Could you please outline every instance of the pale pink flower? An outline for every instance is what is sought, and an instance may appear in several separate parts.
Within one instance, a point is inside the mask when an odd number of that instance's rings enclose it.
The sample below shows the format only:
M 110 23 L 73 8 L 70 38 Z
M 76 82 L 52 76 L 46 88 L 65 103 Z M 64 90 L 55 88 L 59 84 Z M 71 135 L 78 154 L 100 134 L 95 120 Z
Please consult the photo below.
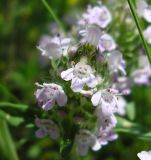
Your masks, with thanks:
M 91 88 L 97 87 L 96 86 L 98 83 L 96 78 L 94 74 L 94 72 L 91 67 L 91 66 L 88 65 L 80 62 L 78 63 L 74 66 L 72 68 L 68 69 L 67 70 L 62 72 L 61 74 L 61 78 L 65 80 L 66 81 L 72 80 L 71 85 L 71 89 L 75 92 L 80 92 L 83 88 L 86 85 Z
M 48 110 L 52 109 L 52 108 L 55 104 L 57 101 L 57 104 L 61 107 L 66 105 L 67 101 L 67 97 L 62 88 L 62 87 L 56 84 L 52 83 L 43 83 L 43 85 L 41 85 L 37 83 L 35 84 L 41 89 L 37 89 L 37 91 L 35 93 L 36 98 L 39 104 L 42 108 L 43 109 L 47 111 Z

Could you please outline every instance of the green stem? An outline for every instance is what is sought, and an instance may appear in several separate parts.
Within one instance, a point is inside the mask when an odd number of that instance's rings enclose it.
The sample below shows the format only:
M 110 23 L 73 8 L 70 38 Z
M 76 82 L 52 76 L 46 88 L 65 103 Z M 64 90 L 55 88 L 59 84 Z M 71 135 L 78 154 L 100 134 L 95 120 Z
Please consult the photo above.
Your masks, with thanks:
M 43 3 L 46 8 L 55 21 L 60 29 L 65 33 L 65 30 L 62 24 L 58 18 L 55 14 L 51 7 L 50 7 L 46 1 L 47 0 L 42 0 Z
M 15 149 L 15 146 L 12 139 L 8 126 L 6 121 L 2 119 L 0 119 L 0 125 L 1 127 L 0 131 L 0 135 L 3 140 L 4 144 L 3 142 L 3 150 L 5 146 L 5 153 L 7 153 L 7 155 L 6 155 L 9 160 L 19 160 L 18 156 Z
M 147 44 L 142 31 L 141 26 L 139 23 L 139 21 L 135 11 L 134 5 L 132 1 L 133 0 L 127 0 L 131 11 L 136 24 L 138 30 L 143 44 L 147 55 L 150 63 L 151 65 L 151 51 L 148 45 L 149 44 Z

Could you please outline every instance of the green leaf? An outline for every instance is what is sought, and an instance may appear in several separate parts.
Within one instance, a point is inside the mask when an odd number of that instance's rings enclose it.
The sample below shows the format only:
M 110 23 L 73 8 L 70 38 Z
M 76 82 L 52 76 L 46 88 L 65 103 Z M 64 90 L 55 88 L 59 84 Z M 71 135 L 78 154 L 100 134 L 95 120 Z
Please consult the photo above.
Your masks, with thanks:
M 28 106 L 24 104 L 16 104 L 8 102 L 0 102 L 0 107 L 12 107 L 16 109 L 18 109 L 22 111 L 26 111 L 28 108 Z
M 151 132 L 139 124 L 135 123 L 134 123 L 123 118 L 117 116 L 118 123 L 115 129 L 113 130 L 116 132 L 126 133 L 131 134 L 135 136 L 137 136 L 137 138 L 145 140 L 151 141 Z
M 129 103 L 128 102 L 126 109 L 127 114 L 129 119 L 132 120 L 134 120 L 136 115 L 135 103 L 133 102 Z
M 139 21 L 137 14 L 136 15 L 134 4 L 135 6 L 135 1 L 133 0 L 127 0 L 131 11 L 136 24 L 137 28 L 139 32 L 139 34 L 140 36 L 144 47 L 150 63 L 151 65 L 151 50 L 144 37 L 140 22 Z
M 0 127 L 1 125 L 0 133 L 0 141 L 1 139 L 3 140 L 3 149 L 5 153 L 8 153 L 6 154 L 5 154 L 8 160 L 19 160 L 18 156 L 16 152 L 15 146 L 10 133 L 9 130 L 6 120 L 2 119 L 0 119 Z M 1 144 L 1 140 L 0 142 L 0 146 Z
M 0 118 L 6 120 L 10 125 L 18 127 L 16 126 L 18 126 L 25 121 L 24 120 L 22 117 L 11 116 L 10 114 L 9 114 L 1 110 L 0 111 Z

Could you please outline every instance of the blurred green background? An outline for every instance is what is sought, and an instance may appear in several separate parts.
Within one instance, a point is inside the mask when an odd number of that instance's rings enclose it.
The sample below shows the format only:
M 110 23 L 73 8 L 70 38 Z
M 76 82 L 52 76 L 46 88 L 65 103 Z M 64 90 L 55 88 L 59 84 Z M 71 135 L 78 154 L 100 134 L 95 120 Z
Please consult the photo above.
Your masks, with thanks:
M 42 35 L 51 33 L 49 31 L 50 23 L 54 22 L 42 2 L 35 0 L 0 0 L 0 78 L 0 125 L 0 131 L 3 126 L 3 122 L 8 126 L 16 148 L 20 160 L 60 160 L 61 158 L 59 154 L 59 143 L 51 140 L 49 138 L 39 139 L 36 138 L 34 133 L 36 129 L 32 124 L 35 115 L 41 112 L 37 107 L 34 97 L 35 88 L 34 83 L 49 76 L 49 70 L 48 66 L 41 62 L 40 54 L 36 47 Z M 119 133 L 119 139 L 102 148 L 99 152 L 95 153 L 91 151 L 87 157 L 82 158 L 77 155 L 73 155 L 69 156 L 68 160 L 131 160 L 136 160 L 138 159 L 136 155 L 139 151 L 151 149 L 151 145 L 150 140 L 140 140 L 135 134 Z M 125 25 L 124 18 L 122 15 L 123 8 L 124 0 L 105 0 L 102 2 L 106 3 L 116 17 L 113 21 L 111 30 L 109 31 L 115 36 L 120 49 L 124 54 L 124 56 L 128 63 L 128 71 L 135 67 L 136 58 L 133 54 L 138 55 L 138 49 L 141 45 L 140 41 L 133 31 L 135 27 L 135 23 L 131 26 Z M 135 111 L 135 116 L 130 120 L 140 124 L 149 130 L 151 129 L 151 87 L 133 87 L 132 95 L 127 97 L 128 102 L 134 101 Z M 70 22 L 73 19 L 67 19 L 73 15 L 78 14 L 86 9 L 87 4 L 97 2 L 93 0 L 46 0 L 49 4 L 68 31 L 69 26 L 66 21 Z M 5 136 L 5 132 L 0 134 L 0 160 L 8 160 L 8 155 L 7 148 L 11 147 L 4 144 L 6 138 Z M 15 106 L 9 104 L 20 104 L 21 109 L 19 109 Z M 127 115 L 126 119 L 130 119 Z M 116 10 L 117 7 L 120 10 Z

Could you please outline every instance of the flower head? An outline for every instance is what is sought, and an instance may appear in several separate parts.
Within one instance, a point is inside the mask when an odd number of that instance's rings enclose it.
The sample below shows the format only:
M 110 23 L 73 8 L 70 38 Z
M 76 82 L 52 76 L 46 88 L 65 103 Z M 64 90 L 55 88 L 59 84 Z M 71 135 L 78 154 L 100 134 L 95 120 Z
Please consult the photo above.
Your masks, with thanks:
M 79 21 L 79 24 L 85 25 L 88 24 L 95 24 L 102 28 L 106 28 L 111 21 L 112 19 L 111 13 L 109 11 L 105 6 L 101 5 L 93 7 L 89 6 L 86 13 L 83 14 L 83 19 Z
M 36 116 L 35 123 L 38 128 L 40 128 L 36 131 L 36 135 L 38 138 L 42 138 L 48 135 L 53 139 L 57 139 L 59 136 L 59 130 L 57 126 L 52 120 L 44 119 L 40 119 L 37 117 Z
M 56 84 L 52 83 L 43 83 L 43 85 L 41 85 L 37 83 L 35 84 L 41 89 L 37 89 L 37 91 L 35 93 L 36 99 L 37 99 L 39 104 L 42 108 L 42 109 L 46 110 L 46 111 L 51 109 L 55 104 L 57 101 L 57 104 L 61 107 L 66 105 L 67 101 L 67 97 L 62 88 L 62 87 Z
M 70 41 L 70 39 L 68 38 L 62 38 L 57 36 L 52 38 L 50 37 L 45 37 L 45 38 L 37 48 L 42 52 L 42 55 L 47 57 L 51 59 L 53 58 L 55 59 L 59 59 L 62 55 L 66 55 L 67 51 Z
M 140 160 L 151 160 L 151 151 L 142 151 L 138 153 L 137 156 L 138 156 Z
M 96 86 L 98 83 L 96 77 L 94 76 L 94 72 L 91 67 L 91 66 L 88 65 L 80 62 L 78 63 L 74 66 L 72 68 L 68 69 L 67 70 L 62 72 L 61 74 L 61 78 L 65 80 L 66 81 L 72 80 L 71 85 L 71 89 L 75 92 L 79 92 L 83 89 L 84 85 L 86 85 L 91 88 L 97 87 Z

